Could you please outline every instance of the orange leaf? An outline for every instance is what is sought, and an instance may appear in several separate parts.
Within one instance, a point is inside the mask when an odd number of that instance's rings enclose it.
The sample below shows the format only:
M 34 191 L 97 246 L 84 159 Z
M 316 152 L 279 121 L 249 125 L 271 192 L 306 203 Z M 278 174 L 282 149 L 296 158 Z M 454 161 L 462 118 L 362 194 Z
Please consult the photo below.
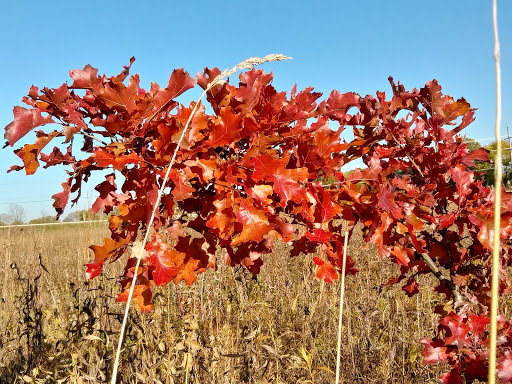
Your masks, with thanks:
M 327 263 L 322 259 L 318 257 L 314 257 L 313 260 L 316 265 L 318 265 L 317 274 L 316 272 L 316 277 L 323 280 L 328 283 L 331 283 L 338 278 L 338 274 L 333 266 Z
M 251 199 L 242 199 L 237 215 L 237 219 L 243 224 L 243 229 L 241 233 L 235 236 L 231 242 L 231 246 L 236 246 L 243 242 L 250 241 L 258 242 L 263 240 L 263 236 L 273 229 L 269 222 L 266 214 L 262 211 L 253 207 Z

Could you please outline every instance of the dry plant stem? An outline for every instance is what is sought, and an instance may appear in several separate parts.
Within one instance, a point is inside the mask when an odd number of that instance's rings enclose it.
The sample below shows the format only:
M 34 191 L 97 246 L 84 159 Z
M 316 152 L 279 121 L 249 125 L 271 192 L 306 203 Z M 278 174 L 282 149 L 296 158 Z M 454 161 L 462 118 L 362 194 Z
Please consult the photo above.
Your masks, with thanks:
M 336 384 L 339 384 L 340 374 L 341 352 L 341 347 L 342 325 L 343 311 L 344 299 L 345 283 L 346 263 L 348 240 L 348 230 L 345 234 L 342 267 L 341 284 L 340 303 L 338 329 L 337 352 L 336 377 Z
M 180 137 L 166 172 L 153 209 L 141 247 L 140 251 L 137 257 L 137 262 L 135 266 L 134 275 L 130 287 L 126 307 L 120 332 L 119 339 L 113 370 L 111 384 L 115 384 L 117 379 L 117 373 L 119 364 L 119 360 L 131 302 L 133 295 L 138 271 L 146 243 L 147 243 L 152 225 L 158 208 L 161 197 L 165 188 L 178 151 L 189 126 L 196 112 L 197 107 L 204 96 L 211 88 L 219 83 L 223 77 L 228 76 L 234 73 L 239 69 L 248 69 L 255 65 L 258 65 L 266 62 L 275 61 L 287 60 L 292 58 L 278 54 L 272 54 L 261 58 L 250 58 L 239 64 L 229 71 L 225 71 L 214 79 L 205 89 L 202 93 L 194 106 Z
M 497 318 L 499 273 L 500 251 L 500 230 L 501 208 L 502 168 L 502 148 L 500 136 L 501 114 L 501 80 L 500 57 L 500 47 L 498 34 L 497 15 L 497 0 L 493 0 L 493 19 L 494 41 L 494 56 L 496 72 L 496 114 L 495 133 L 497 146 L 496 151 L 495 176 L 494 224 L 494 232 L 492 262 L 491 299 L 490 328 L 489 362 L 488 379 L 488 384 L 494 384 L 496 374 Z

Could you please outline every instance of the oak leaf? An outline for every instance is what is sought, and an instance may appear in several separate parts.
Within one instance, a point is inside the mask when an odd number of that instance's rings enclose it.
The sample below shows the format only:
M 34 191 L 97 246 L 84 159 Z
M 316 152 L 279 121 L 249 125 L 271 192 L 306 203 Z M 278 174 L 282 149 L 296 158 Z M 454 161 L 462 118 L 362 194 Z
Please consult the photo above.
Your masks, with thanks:
M 172 250 L 170 246 L 165 243 L 161 234 L 155 233 L 151 242 L 147 243 L 145 248 L 148 255 L 147 262 L 151 267 L 153 280 L 156 285 L 163 285 L 168 283 L 169 281 L 177 276 L 182 266 L 185 255 L 175 250 Z

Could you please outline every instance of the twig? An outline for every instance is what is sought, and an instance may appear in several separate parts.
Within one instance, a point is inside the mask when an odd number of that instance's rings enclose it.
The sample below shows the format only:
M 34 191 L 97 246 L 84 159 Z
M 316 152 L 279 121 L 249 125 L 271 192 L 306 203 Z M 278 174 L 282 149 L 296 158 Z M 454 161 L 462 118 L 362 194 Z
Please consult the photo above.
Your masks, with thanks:
M 496 71 L 496 113 L 495 132 L 497 147 L 495 170 L 495 188 L 494 211 L 494 232 L 492 262 L 491 297 L 490 324 L 489 364 L 488 367 L 488 380 L 489 384 L 495 384 L 496 368 L 497 326 L 498 291 L 499 279 L 500 245 L 501 198 L 502 178 L 502 147 L 500 137 L 501 113 L 501 79 L 500 56 L 500 46 L 498 33 L 497 14 L 497 0 L 493 0 L 493 19 L 494 41 L 494 56 Z
M 451 280 L 443 275 L 435 263 L 429 255 L 425 253 L 419 253 L 436 278 L 448 288 L 449 288 L 452 293 L 454 297 L 456 302 L 459 302 L 463 300 L 462 296 L 457 285 Z
M 416 169 L 421 175 L 424 179 L 425 178 L 424 175 L 419 167 L 409 154 L 402 146 L 393 133 L 388 129 L 387 131 L 388 131 L 394 140 L 397 144 L 406 154 L 406 155 L 412 163 Z
M 122 325 L 120 330 L 119 341 L 114 364 L 113 369 L 111 384 L 116 384 L 117 374 L 121 350 L 130 307 L 133 296 L 138 271 L 146 243 L 147 243 L 151 227 L 158 209 L 160 200 L 169 178 L 170 172 L 173 166 L 179 149 L 184 138 L 186 132 L 195 114 L 200 101 L 209 90 L 220 82 L 224 76 L 228 76 L 240 69 L 248 69 L 255 65 L 258 65 L 267 62 L 279 60 L 286 60 L 291 58 L 279 54 L 277 55 L 268 55 L 263 58 L 250 58 L 239 64 L 230 70 L 224 72 L 209 83 L 195 104 L 179 139 L 163 180 L 149 221 L 147 225 L 147 229 L 137 257 L 137 262 L 135 266 L 134 275 L 131 283 Z
M 93 135 L 92 135 L 84 132 L 80 132 L 82 135 L 90 138 L 97 141 L 102 144 L 106 146 L 110 145 L 106 143 L 100 139 L 99 139 Z

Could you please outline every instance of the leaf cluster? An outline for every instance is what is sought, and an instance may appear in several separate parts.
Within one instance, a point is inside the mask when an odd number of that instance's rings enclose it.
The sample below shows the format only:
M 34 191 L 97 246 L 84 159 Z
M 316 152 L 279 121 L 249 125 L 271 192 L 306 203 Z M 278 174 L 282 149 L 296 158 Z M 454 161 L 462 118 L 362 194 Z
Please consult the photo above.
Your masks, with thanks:
M 480 148 L 471 151 L 460 132 L 473 121 L 474 110 L 464 98 L 456 100 L 443 94 L 436 79 L 410 92 L 390 77 L 391 93 L 377 92 L 375 96 L 332 91 L 326 99 L 309 87 L 301 91 L 279 92 L 272 85 L 273 75 L 254 68 L 241 74 L 237 84 L 225 82 L 208 87 L 221 71 L 206 68 L 194 78 L 181 69 L 173 71 L 165 89 L 153 83 L 149 92 L 141 88 L 138 75 L 128 76 L 133 59 L 118 76 L 107 77 L 91 66 L 69 72 L 73 83 L 54 89 L 32 87 L 24 101 L 32 108 L 14 107 L 14 121 L 6 127 L 5 139 L 12 146 L 27 133 L 50 123 L 60 123 L 60 129 L 47 132 L 37 129 L 35 142 L 15 151 L 24 164 L 10 168 L 33 174 L 44 161 L 46 167 L 64 164 L 70 169 L 62 191 L 52 197 L 59 216 L 68 203 L 79 200 L 82 186 L 94 171 L 111 170 L 96 188 L 99 195 L 93 205 L 93 212 L 111 213 L 115 206 L 119 212 L 109 217 L 110 237 L 101 245 L 91 246 L 95 258 L 86 266 L 89 279 L 99 275 L 105 262 L 135 253 L 140 235 L 152 230 L 152 241 L 145 246 L 145 256 L 136 276 L 135 298 L 142 310 L 152 311 L 152 286 L 172 282 L 193 284 L 199 273 L 216 266 L 216 250 L 220 247 L 226 264 L 242 265 L 256 274 L 278 239 L 290 244 L 292 255 L 316 252 L 317 276 L 331 283 L 341 274 L 344 236 L 350 236 L 358 222 L 363 224 L 364 241 L 376 244 L 381 256 L 400 265 L 400 275 L 390 279 L 387 285 L 400 284 L 409 297 L 419 292 L 418 275 L 433 274 L 440 281 L 436 291 L 446 296 L 447 305 L 435 309 L 443 316 L 435 339 L 424 341 L 426 362 L 432 361 L 429 348 L 456 346 L 451 376 L 463 378 L 470 366 L 482 373 L 487 324 L 479 334 L 471 328 L 473 323 L 484 324 L 477 316 L 488 316 L 493 194 L 473 170 L 479 163 L 489 163 L 489 151 Z M 502 271 L 511 265 L 512 198 L 505 192 L 502 207 Z M 197 105 L 188 130 L 183 132 L 196 103 L 181 105 L 174 99 L 196 84 L 206 90 L 210 114 L 202 104 Z M 128 257 L 118 299 L 125 302 L 135 270 L 136 257 Z M 450 319 L 467 319 L 463 330 L 476 344 L 452 338 Z M 177 157 L 161 201 L 156 200 L 171 158 L 177 149 Z M 340 169 L 355 160 L 361 160 L 366 167 L 345 175 Z M 65 151 L 56 147 L 47 155 L 41 151 L 56 138 L 64 139 Z M 508 344 L 503 345 L 500 364 L 506 367 L 510 352 Z M 348 255 L 347 272 L 356 274 L 355 261 Z M 151 229 L 147 224 L 156 204 L 158 214 Z M 501 275 L 501 293 L 510 286 L 505 273 Z M 76 148 L 75 136 L 82 136 L 82 148 Z M 179 149 L 176 144 L 183 133 L 185 139 Z M 77 151 L 87 156 L 81 160 L 76 157 Z

